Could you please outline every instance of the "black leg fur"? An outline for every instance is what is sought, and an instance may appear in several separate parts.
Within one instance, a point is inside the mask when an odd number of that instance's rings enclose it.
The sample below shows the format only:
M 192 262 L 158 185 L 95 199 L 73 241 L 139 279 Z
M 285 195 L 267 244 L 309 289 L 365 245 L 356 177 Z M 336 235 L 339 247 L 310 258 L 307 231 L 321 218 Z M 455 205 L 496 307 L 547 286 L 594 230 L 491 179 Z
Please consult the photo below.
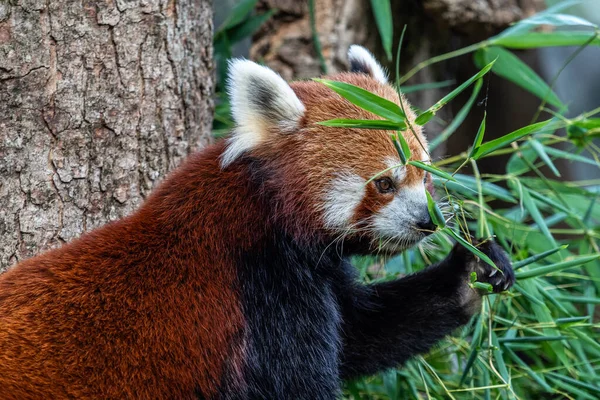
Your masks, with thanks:
M 468 286 L 470 271 L 477 271 L 479 281 L 489 281 L 497 291 L 513 284 L 514 277 L 510 263 L 503 250 L 493 242 L 488 242 L 480 247 L 503 272 L 492 273 L 494 269 L 481 261 L 477 261 L 473 255 L 457 245 L 445 260 L 422 271 L 394 281 L 371 285 L 361 285 L 355 282 L 347 282 L 340 287 L 339 297 L 342 313 L 342 351 L 340 373 L 343 379 L 372 373 L 401 364 L 414 355 L 428 351 L 434 344 L 460 326 L 466 323 L 478 308 L 482 295 Z

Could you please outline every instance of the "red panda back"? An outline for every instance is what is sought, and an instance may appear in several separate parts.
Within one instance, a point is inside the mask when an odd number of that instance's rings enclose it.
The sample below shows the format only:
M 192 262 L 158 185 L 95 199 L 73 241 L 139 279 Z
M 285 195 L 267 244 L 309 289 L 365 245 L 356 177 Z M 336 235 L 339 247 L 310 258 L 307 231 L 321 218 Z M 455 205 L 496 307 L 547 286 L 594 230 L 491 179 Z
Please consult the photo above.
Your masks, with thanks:
M 237 351 L 243 325 L 237 290 L 236 274 L 226 255 L 216 253 L 219 249 L 209 242 L 217 221 L 207 216 L 215 201 L 221 201 L 226 212 L 228 199 L 210 199 L 201 185 L 210 185 L 210 179 L 200 179 L 219 171 L 217 156 L 223 150 L 214 147 L 193 158 L 165 182 L 166 190 L 159 189 L 136 214 L 92 232 L 61 248 L 23 262 L 0 276 L 0 399 L 46 398 L 187 398 L 197 395 L 208 397 L 215 393 L 225 374 L 239 370 Z M 195 196 L 206 203 L 184 202 L 173 208 L 167 195 L 174 199 L 190 199 Z M 199 232 L 189 227 L 193 219 L 204 219 Z M 187 220 L 190 224 L 171 231 L 167 227 Z

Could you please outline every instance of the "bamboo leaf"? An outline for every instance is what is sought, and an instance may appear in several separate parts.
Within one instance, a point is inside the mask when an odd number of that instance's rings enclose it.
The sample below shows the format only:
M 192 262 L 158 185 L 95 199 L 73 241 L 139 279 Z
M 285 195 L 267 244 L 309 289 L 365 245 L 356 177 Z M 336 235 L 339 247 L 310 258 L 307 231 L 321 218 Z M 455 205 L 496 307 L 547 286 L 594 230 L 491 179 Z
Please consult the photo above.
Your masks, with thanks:
M 437 136 L 432 140 L 429 146 L 429 150 L 432 151 L 449 138 L 465 120 L 475 101 L 479 93 L 483 82 L 480 78 L 475 84 L 471 95 L 465 104 L 458 112 L 452 120 L 444 130 Z M 403 87 L 403 92 L 406 93 L 406 87 Z
M 555 241 L 546 223 L 537 206 L 531 197 L 529 190 L 523 186 L 523 195 L 522 199 L 525 207 L 528 211 L 533 219 L 538 225 L 543 234 L 549 239 L 554 246 L 556 246 Z
M 477 73 L 447 95 L 433 105 L 427 110 L 421 114 L 415 119 L 415 123 L 419 125 L 423 125 L 430 121 L 436 113 L 440 109 L 468 87 L 487 73 L 494 66 L 495 59 L 485 66 Z
M 444 228 L 446 225 L 444 217 L 441 211 L 429 192 L 429 191 L 425 190 L 426 195 L 427 199 L 427 203 L 428 211 L 433 223 L 438 227 Z
M 475 330 L 471 342 L 471 350 L 464 369 L 460 379 L 459 386 L 462 386 L 468 373 L 477 357 L 479 350 L 481 339 L 481 335 L 483 328 L 482 314 L 479 315 L 475 324 Z
M 450 235 L 458 242 L 464 247 L 485 262 L 496 269 L 498 269 L 494 262 L 486 255 L 478 249 L 451 229 L 446 229 L 443 231 Z
M 252 36 L 276 11 L 272 9 L 262 14 L 252 16 L 240 24 L 234 27 L 227 30 L 227 35 L 231 44 L 236 43 L 245 38 Z
M 349 119 L 333 119 L 325 121 L 319 122 L 317 123 L 324 126 L 333 127 L 351 128 L 364 129 L 391 130 L 405 130 L 407 125 L 403 122 L 395 122 L 384 120 L 371 120 Z
M 452 181 L 456 181 L 456 180 L 452 175 L 433 166 L 420 161 L 412 160 L 407 163 L 411 165 L 429 172 L 435 175 L 448 180 Z
M 526 126 L 494 140 L 482 144 L 475 152 L 472 158 L 476 160 L 484 156 L 504 147 L 513 142 L 533 133 L 537 132 L 545 128 L 551 128 L 549 123 L 553 120 L 547 120 Z
M 565 295 L 561 295 L 556 297 L 557 300 L 562 301 L 573 303 L 592 304 L 600 304 L 600 297 L 591 297 L 577 296 Z
M 392 13 L 391 9 L 390 0 L 371 0 L 371 6 L 382 42 L 388 61 L 392 61 L 392 51 L 393 29 Z
M 541 267 L 534 268 L 530 270 L 516 273 L 517 279 L 528 279 L 534 277 L 543 276 L 548 274 L 583 265 L 589 262 L 596 260 L 600 258 L 600 254 L 589 255 L 581 256 L 574 258 L 570 260 L 557 263 Z
M 570 338 L 567 336 L 541 336 L 537 337 L 527 337 L 505 338 L 499 338 L 499 342 L 504 344 L 505 343 L 526 343 L 537 342 L 556 341 L 560 341 L 567 340 Z
M 549 154 L 553 156 L 565 159 L 572 161 L 580 162 L 600 167 L 600 164 L 594 160 L 577 154 L 561 150 L 548 146 L 544 146 L 545 151 Z
M 492 46 L 478 50 L 475 55 L 475 62 L 479 67 L 490 62 L 492 60 L 497 60 L 491 71 L 496 74 L 512 82 L 537 96 L 541 99 L 545 99 L 548 103 L 558 108 L 564 108 L 563 104 L 557 96 L 541 77 L 515 55 L 509 51 L 497 46 Z
M 473 288 L 486 291 L 490 293 L 493 293 L 493 287 L 491 284 L 482 282 L 476 282 L 472 283 L 472 285 Z
M 231 28 L 237 25 L 242 22 L 245 18 L 254 8 L 258 0 L 243 0 L 239 2 L 232 8 L 224 22 L 221 25 L 216 31 L 216 35 L 220 32 Z
M 492 39 L 493 42 L 496 38 L 505 37 L 512 37 L 519 36 L 531 30 L 536 25 L 526 21 L 529 19 L 529 18 L 522 20 L 508 28 Z M 547 9 L 546 10 L 531 17 L 530 18 L 536 17 L 553 14 L 556 14 L 563 10 L 575 5 L 579 4 L 583 1 L 579 0 L 571 0 L 569 1 L 563 1 Z M 539 19 L 540 23 L 542 23 Z
M 499 37 L 491 41 L 491 44 L 513 49 L 525 49 L 560 46 L 581 46 L 595 36 L 594 32 L 576 31 L 555 31 L 551 32 L 531 32 L 513 36 L 503 37 Z M 600 45 L 600 38 L 596 38 L 589 45 Z
M 445 80 L 445 81 L 425 83 L 421 84 L 410 85 L 402 86 L 401 91 L 402 93 L 407 94 L 420 91 L 430 90 L 443 88 L 448 87 L 456 83 L 454 80 Z
M 509 355 L 516 363 L 520 365 L 523 370 L 548 393 L 553 393 L 552 388 L 547 384 L 542 375 L 539 375 L 535 372 L 521 359 L 507 346 L 504 347 Z
M 411 156 L 410 148 L 408 144 L 403 136 L 399 131 L 394 135 L 390 135 L 393 143 L 400 158 L 403 165 L 406 165 Z
M 560 173 L 546 152 L 542 144 L 536 140 L 532 138 L 529 142 L 531 146 L 538 155 L 543 162 L 551 169 L 555 176 L 560 177 Z
M 550 250 L 535 255 L 513 264 L 513 270 L 517 270 L 525 266 L 541 260 L 559 251 L 567 249 L 569 245 L 562 245 Z
M 472 193 L 475 197 L 478 193 L 478 182 L 474 177 L 462 174 L 454 174 L 454 177 L 457 181 L 457 183 L 447 182 L 446 185 L 449 189 L 465 195 Z M 481 181 L 481 190 L 482 194 L 489 196 L 508 202 L 513 203 L 517 202 L 516 198 L 511 193 L 511 192 L 502 187 L 490 182 Z
M 472 157 L 475 152 L 480 146 L 483 140 L 484 135 L 485 133 L 486 121 L 486 117 L 487 113 L 485 112 L 484 111 L 484 116 L 481 123 L 475 138 L 474 143 L 469 155 L 469 158 L 473 158 Z
M 541 25 L 564 26 L 585 26 L 593 28 L 598 26 L 589 21 L 577 16 L 568 14 L 552 13 L 549 14 L 541 13 L 520 21 L 520 24 L 533 25 Z
M 398 105 L 388 100 L 378 96 L 364 89 L 354 85 L 343 82 L 315 78 L 313 80 L 321 83 L 328 87 L 350 102 L 362 108 L 367 111 L 391 121 L 398 123 L 404 121 L 406 117 Z

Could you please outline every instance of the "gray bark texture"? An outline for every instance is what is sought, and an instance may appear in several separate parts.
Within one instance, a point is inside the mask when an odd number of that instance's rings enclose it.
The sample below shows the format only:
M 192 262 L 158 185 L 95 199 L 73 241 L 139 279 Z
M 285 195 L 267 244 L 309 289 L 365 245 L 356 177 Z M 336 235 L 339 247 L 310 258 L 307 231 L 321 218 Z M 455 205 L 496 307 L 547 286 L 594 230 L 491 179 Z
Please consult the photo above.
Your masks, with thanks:
M 84 232 L 126 215 L 135 209 L 160 179 L 189 153 L 209 142 L 213 110 L 212 9 L 210 0 L 0 0 L 0 271 L 20 260 L 77 237 Z

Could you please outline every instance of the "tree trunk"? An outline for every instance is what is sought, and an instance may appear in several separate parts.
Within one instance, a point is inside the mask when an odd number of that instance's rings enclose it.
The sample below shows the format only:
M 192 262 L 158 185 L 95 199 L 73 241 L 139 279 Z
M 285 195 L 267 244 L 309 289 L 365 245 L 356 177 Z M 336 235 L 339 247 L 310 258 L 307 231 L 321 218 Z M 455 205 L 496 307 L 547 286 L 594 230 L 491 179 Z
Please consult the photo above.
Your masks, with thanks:
M 77 237 L 83 232 L 124 216 L 134 210 L 165 173 L 178 164 L 188 153 L 209 141 L 213 107 L 212 13 L 210 0 L 79 0 L 16 0 L 0 2 L 0 271 L 18 260 Z

